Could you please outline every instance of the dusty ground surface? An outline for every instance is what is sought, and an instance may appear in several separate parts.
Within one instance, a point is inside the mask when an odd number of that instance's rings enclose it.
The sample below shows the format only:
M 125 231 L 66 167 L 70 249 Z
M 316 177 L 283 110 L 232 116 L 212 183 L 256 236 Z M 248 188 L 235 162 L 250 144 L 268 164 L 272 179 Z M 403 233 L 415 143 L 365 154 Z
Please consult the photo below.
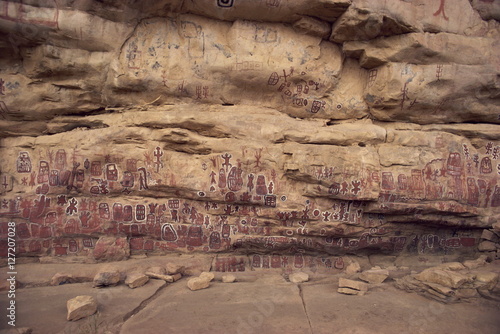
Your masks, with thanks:
M 53 274 L 69 264 L 27 264 L 17 266 L 23 274 L 25 287 L 16 290 L 17 315 L 16 322 L 17 327 L 31 327 L 34 334 L 72 333 L 219 333 L 310 333 L 314 334 L 327 333 L 411 333 L 495 334 L 500 332 L 500 303 L 480 298 L 456 304 L 445 305 L 395 288 L 392 281 L 375 286 L 364 296 L 350 296 L 337 293 L 339 275 L 323 276 L 313 276 L 309 282 L 298 284 L 290 283 L 277 272 L 234 273 L 239 279 L 234 283 L 224 283 L 220 281 L 221 273 L 217 273 L 216 278 L 208 289 L 191 291 L 186 287 L 187 276 L 172 284 L 157 280 L 151 280 L 143 287 L 131 289 L 124 285 L 100 289 L 93 288 L 91 282 L 46 286 Z M 90 295 L 95 297 L 98 303 L 98 314 L 75 322 L 66 322 L 66 301 L 78 295 Z M 72 264 L 74 272 L 79 272 L 82 277 L 89 277 L 101 267 L 119 266 L 128 270 L 155 264 L 162 259 L 137 260 L 118 263 L 94 265 L 86 264 Z M 6 306 L 6 298 L 1 298 L 0 308 L 4 310 Z M 0 329 L 7 329 L 6 321 L 2 320 Z

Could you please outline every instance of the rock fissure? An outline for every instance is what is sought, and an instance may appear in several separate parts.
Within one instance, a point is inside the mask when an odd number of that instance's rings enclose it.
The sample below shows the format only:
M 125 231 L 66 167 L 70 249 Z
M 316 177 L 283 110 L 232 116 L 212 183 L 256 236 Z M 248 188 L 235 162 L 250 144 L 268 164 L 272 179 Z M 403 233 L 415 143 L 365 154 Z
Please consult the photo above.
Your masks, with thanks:
M 297 286 L 299 291 L 299 295 L 301 299 L 304 312 L 308 322 L 309 326 L 309 332 L 310 334 L 314 334 L 314 333 L 311 321 L 309 316 L 308 313 L 305 300 L 304 299 L 302 285 L 299 283 Z
M 167 290 L 168 284 L 166 283 L 161 286 L 150 296 L 146 299 L 145 299 L 134 309 L 128 313 L 124 315 L 123 320 L 123 322 L 120 327 L 128 321 L 128 320 L 137 315 L 142 311 L 152 302 L 156 299 L 159 298 L 162 293 L 164 293 L 164 290 Z

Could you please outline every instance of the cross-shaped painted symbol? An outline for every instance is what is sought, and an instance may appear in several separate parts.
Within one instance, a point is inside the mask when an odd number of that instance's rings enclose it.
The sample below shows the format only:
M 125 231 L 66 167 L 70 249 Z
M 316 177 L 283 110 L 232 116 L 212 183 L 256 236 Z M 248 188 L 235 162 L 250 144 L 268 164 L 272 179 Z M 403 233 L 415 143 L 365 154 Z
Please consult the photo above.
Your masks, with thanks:
M 160 147 L 156 147 L 156 149 L 154 153 L 154 155 L 156 158 L 156 162 L 153 163 L 155 164 L 157 169 L 157 173 L 158 173 L 160 168 L 163 168 L 163 163 L 161 161 L 161 157 L 163 156 L 163 152 L 162 152 Z

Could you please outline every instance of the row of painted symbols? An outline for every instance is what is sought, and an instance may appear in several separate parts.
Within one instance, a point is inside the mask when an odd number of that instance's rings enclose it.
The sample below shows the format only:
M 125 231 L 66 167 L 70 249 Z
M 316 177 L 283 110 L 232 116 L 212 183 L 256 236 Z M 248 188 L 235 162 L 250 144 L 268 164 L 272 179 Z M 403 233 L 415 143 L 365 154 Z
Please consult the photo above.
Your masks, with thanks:
M 254 255 L 250 256 L 250 266 L 255 269 L 261 268 L 266 269 L 274 268 L 275 269 L 291 267 L 299 269 L 304 268 L 322 267 L 328 269 L 336 269 L 340 270 L 344 268 L 344 261 L 342 257 L 330 258 L 308 256 L 298 253 L 294 255 Z M 228 257 L 217 257 L 215 261 L 215 271 L 222 272 L 228 272 L 245 271 L 247 262 L 246 257 L 230 256 Z

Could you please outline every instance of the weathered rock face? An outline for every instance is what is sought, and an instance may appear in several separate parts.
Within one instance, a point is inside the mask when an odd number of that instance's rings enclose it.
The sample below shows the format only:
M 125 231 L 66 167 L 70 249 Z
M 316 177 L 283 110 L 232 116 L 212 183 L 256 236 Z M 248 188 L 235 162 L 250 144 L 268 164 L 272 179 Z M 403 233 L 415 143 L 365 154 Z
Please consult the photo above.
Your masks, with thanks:
M 219 253 L 212 268 L 218 271 L 242 271 L 246 268 L 286 268 L 343 269 L 344 254 L 379 254 L 415 256 L 425 262 L 427 256 L 475 257 L 482 233 L 500 219 L 500 112 L 498 3 L 489 1 L 399 1 L 321 0 L 312 1 L 242 0 L 128 2 L 48 1 L 0 2 L 1 60 L 0 81 L 0 208 L 1 254 L 7 255 L 8 222 L 15 220 L 19 255 L 82 255 L 105 261 L 125 259 L 130 253 L 203 252 Z M 493 257 L 498 251 L 498 238 L 484 249 Z

